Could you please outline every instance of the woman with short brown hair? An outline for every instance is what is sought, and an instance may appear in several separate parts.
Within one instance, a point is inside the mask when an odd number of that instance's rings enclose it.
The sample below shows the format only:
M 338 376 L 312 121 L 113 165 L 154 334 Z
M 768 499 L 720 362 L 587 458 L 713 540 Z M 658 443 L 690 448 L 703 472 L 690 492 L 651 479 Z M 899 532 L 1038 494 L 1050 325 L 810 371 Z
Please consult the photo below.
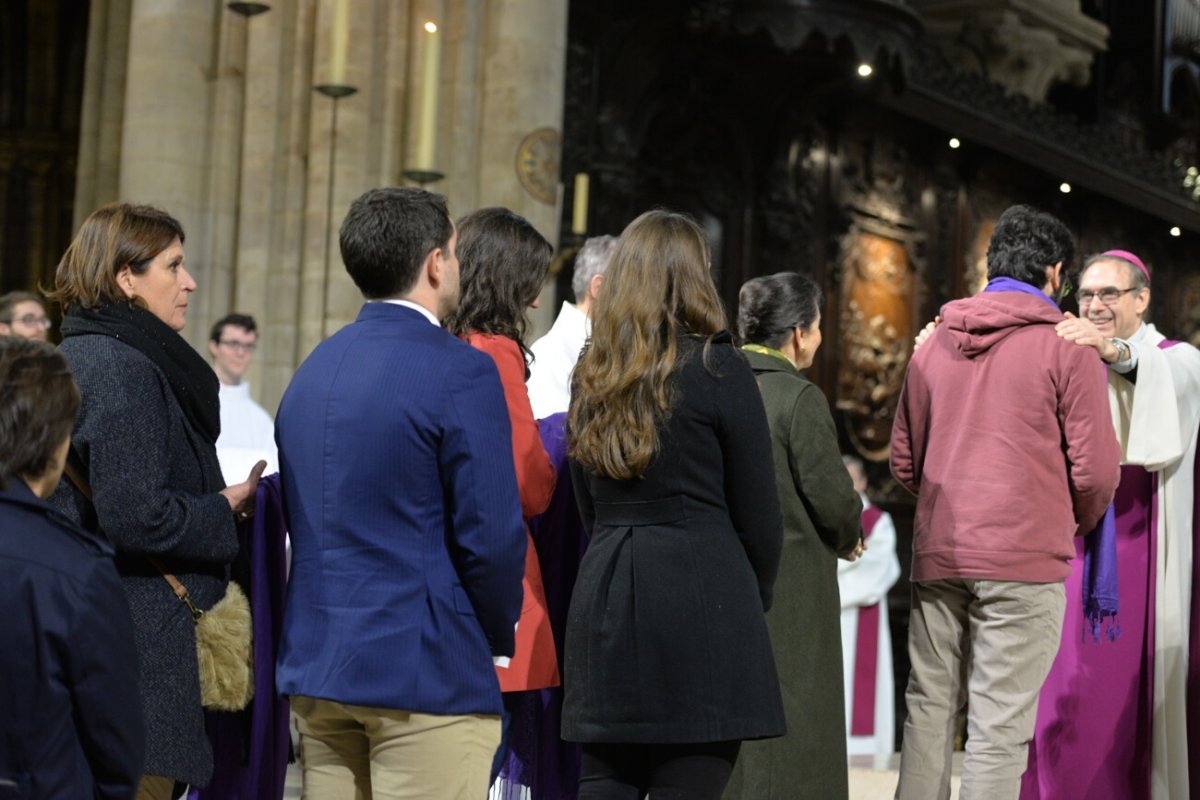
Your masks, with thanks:
M 71 440 L 71 460 L 83 485 L 64 481 L 50 501 L 76 522 L 105 536 L 117 551 L 116 562 L 133 614 L 148 748 L 138 797 L 169 798 L 176 782 L 200 786 L 207 784 L 213 764 L 202 712 L 194 621 L 186 606 L 177 599 L 162 572 L 173 573 L 199 608 L 208 610 L 224 596 L 239 545 L 234 516 L 250 509 L 262 461 L 244 482 L 225 489 L 214 447 L 220 428 L 217 378 L 204 359 L 180 336 L 195 283 L 185 267 L 182 226 L 166 212 L 150 207 L 115 203 L 89 215 L 58 266 L 52 297 L 64 306 L 62 351 L 72 367 L 84 401 Z

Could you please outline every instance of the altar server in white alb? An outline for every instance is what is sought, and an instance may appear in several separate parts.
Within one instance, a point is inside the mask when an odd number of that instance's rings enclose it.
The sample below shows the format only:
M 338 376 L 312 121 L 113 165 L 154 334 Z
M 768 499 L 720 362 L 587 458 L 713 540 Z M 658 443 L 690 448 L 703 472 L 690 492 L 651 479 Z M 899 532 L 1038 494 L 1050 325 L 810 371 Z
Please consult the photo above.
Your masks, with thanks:
M 617 241 L 613 236 L 604 235 L 587 239 L 576 258 L 572 282 L 575 303 L 563 302 L 561 310 L 551 329 L 531 346 L 534 359 L 531 365 L 527 388 L 535 418 L 543 419 L 557 413 L 567 411 L 570 397 L 570 377 L 591 329 L 591 307 L 603 281 L 603 276 Z
M 863 503 L 862 523 L 865 552 L 855 561 L 838 560 L 838 581 L 841 598 L 841 633 L 843 650 L 847 730 L 849 755 L 890 754 L 895 752 L 893 659 L 887 609 L 887 593 L 900 577 L 900 567 L 896 552 L 896 532 L 891 516 L 872 504 L 866 495 L 867 481 L 862 460 L 846 455 L 843 460 Z
M 274 434 L 274 423 L 269 413 L 251 398 L 249 384 L 243 380 L 254 359 L 258 337 L 255 320 L 250 315 L 232 313 L 217 321 L 212 328 L 208 347 L 219 382 L 221 432 L 216 444 L 217 453 L 226 483 L 238 482 L 259 459 L 268 462 L 264 475 L 278 471 L 278 458 Z

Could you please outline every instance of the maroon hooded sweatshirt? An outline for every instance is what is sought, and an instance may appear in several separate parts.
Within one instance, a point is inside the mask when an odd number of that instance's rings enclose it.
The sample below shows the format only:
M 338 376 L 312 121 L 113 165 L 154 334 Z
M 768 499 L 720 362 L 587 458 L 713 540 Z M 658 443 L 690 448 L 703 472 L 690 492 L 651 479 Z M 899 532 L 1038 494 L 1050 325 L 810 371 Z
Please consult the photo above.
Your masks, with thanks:
M 941 311 L 943 321 L 910 361 L 893 428 L 890 459 L 893 475 L 917 497 L 912 575 L 914 581 L 963 578 L 1039 583 L 1066 580 L 1075 551 L 1073 536 L 1093 530 L 1111 501 L 1119 478 L 1121 454 L 1111 422 L 1104 369 L 1093 349 L 1059 339 L 1054 328 L 1064 315 L 1044 298 L 1014 291 L 995 291 L 948 303 Z

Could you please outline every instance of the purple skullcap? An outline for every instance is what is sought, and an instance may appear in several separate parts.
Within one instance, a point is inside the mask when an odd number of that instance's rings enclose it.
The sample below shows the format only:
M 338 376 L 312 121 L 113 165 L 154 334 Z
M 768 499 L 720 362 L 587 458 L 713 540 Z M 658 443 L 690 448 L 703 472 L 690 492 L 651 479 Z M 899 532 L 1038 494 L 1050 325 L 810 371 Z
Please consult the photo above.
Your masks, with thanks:
M 1139 257 L 1131 252 L 1124 250 L 1113 249 L 1104 252 L 1100 255 L 1114 257 L 1122 259 L 1134 265 L 1145 275 L 1147 282 L 1151 282 L 1151 277 L 1147 268 Z

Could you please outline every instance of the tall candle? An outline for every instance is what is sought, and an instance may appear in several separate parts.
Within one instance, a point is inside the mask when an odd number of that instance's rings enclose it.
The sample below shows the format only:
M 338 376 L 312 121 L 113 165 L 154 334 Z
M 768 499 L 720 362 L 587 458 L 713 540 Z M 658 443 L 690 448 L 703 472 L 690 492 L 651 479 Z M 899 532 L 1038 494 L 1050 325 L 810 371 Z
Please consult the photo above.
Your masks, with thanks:
M 572 232 L 578 236 L 587 232 L 588 209 L 589 177 L 586 173 L 577 173 L 575 177 L 574 186 Z
M 331 24 L 329 83 L 333 85 L 344 85 L 348 45 L 349 13 L 349 0 L 333 0 L 333 8 Z
M 425 22 L 422 30 L 423 52 L 419 98 L 419 111 L 417 121 L 417 134 L 415 158 L 410 168 L 418 170 L 435 171 L 435 153 L 437 124 L 440 60 L 440 34 L 437 24 L 431 22 Z

